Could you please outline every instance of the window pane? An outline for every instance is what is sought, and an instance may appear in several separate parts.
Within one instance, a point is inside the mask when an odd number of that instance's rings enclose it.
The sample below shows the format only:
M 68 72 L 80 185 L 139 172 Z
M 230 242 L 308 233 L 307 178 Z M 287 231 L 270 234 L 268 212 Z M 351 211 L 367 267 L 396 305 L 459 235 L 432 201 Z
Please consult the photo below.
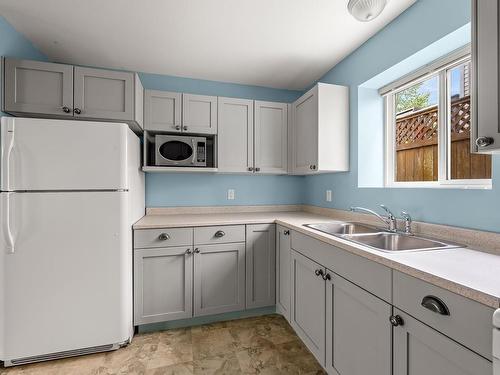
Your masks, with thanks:
M 470 61 L 453 68 L 448 71 L 449 86 L 450 118 L 450 131 L 449 142 L 451 143 L 450 150 L 450 179 L 491 179 L 491 166 L 492 164 L 490 155 L 479 155 L 470 153 L 470 65 Z
M 438 110 L 439 78 L 435 76 L 409 87 L 395 94 L 395 122 L 396 126 L 395 137 L 396 152 L 395 159 L 395 181 L 438 181 Z

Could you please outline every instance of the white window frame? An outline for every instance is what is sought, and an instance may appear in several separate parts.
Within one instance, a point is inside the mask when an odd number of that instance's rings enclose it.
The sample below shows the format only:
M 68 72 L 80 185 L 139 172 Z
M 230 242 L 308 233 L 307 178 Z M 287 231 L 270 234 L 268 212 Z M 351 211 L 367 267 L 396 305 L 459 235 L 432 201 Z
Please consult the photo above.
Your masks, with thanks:
M 471 52 L 470 45 L 468 45 L 407 75 L 396 81 L 380 89 L 379 93 L 384 96 L 385 132 L 385 174 L 384 178 L 386 187 L 401 188 L 446 188 L 469 189 L 492 189 L 492 179 L 467 179 L 461 180 L 451 179 L 451 141 L 450 137 L 451 125 L 451 101 L 449 97 L 450 87 L 450 70 L 471 59 Z M 438 115 L 438 181 L 396 181 L 396 150 L 395 137 L 396 119 L 394 111 L 395 107 L 395 94 L 407 88 L 424 81 L 434 76 L 438 77 L 439 82 Z

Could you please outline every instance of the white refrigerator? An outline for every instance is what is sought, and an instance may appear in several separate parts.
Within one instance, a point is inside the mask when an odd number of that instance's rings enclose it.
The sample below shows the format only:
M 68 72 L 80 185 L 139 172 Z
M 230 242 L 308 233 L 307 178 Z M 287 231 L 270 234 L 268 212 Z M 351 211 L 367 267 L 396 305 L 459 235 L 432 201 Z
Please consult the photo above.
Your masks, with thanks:
M 144 174 L 141 170 L 140 141 L 126 124 L 2 117 L 0 136 L 0 360 L 7 366 L 115 349 L 129 342 L 133 334 L 132 311 L 132 224 L 145 214 Z

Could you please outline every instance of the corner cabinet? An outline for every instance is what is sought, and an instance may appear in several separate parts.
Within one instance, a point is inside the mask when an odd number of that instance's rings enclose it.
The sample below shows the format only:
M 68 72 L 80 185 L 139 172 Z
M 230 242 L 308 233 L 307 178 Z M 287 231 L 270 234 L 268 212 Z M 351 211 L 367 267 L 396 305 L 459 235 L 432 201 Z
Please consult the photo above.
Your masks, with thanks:
M 275 247 L 275 224 L 256 224 L 246 226 L 246 305 L 247 309 L 275 305 L 276 258 Z
M 3 63 L 4 84 L 3 91 L 3 111 L 15 115 L 106 121 L 122 121 L 128 123 L 134 131 L 141 132 L 143 125 L 143 101 L 144 91 L 137 73 L 80 67 L 69 65 L 35 61 L 4 58 Z
M 293 143 L 291 153 L 292 165 L 291 172 L 298 175 L 332 172 L 349 171 L 349 92 L 346 86 L 319 83 L 292 104 L 292 137 Z
M 495 0 L 472 0 L 472 65 L 473 69 L 472 90 L 472 105 L 471 147 L 473 152 L 484 153 L 500 153 L 500 108 L 499 104 L 500 78 L 499 74 L 500 30 L 500 15 L 499 2 Z

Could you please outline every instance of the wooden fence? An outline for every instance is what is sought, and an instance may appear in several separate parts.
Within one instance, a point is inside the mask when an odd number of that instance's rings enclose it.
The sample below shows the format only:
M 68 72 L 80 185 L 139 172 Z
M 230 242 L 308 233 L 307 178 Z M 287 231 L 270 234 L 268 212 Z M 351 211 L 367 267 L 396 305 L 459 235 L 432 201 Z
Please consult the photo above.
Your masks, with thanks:
M 396 121 L 396 181 L 438 181 L 438 106 L 432 106 L 419 111 L 407 113 L 397 116 Z M 491 178 L 491 156 L 487 155 L 470 154 L 470 97 L 463 98 L 452 101 L 451 106 L 451 179 L 468 179 Z

